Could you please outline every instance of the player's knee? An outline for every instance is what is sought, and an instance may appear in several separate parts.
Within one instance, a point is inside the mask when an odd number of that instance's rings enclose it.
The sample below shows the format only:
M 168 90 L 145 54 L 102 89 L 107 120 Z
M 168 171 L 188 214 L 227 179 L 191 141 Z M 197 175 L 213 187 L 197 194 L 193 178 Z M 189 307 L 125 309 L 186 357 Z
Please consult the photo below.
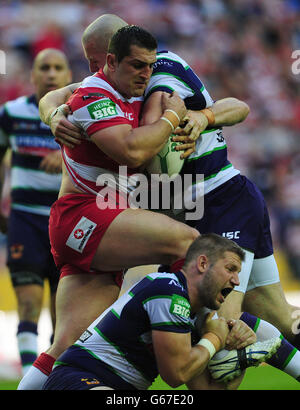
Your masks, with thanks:
M 34 300 L 31 298 L 27 298 L 23 297 L 18 299 L 18 312 L 20 319 L 20 320 L 24 320 L 33 322 L 37 322 L 39 318 L 41 310 L 41 305 L 39 301 Z
M 54 339 L 52 344 L 51 346 L 47 351 L 48 354 L 56 358 L 61 354 L 70 346 L 76 341 L 78 337 L 73 337 L 69 334 L 65 333 L 64 334 L 60 333 L 58 337 L 57 335 L 57 331 L 54 335 Z
M 20 320 L 31 321 L 37 323 L 41 312 L 43 300 L 43 287 L 34 285 L 28 285 L 26 286 L 18 286 L 14 287 L 17 300 L 18 309 L 18 313 Z

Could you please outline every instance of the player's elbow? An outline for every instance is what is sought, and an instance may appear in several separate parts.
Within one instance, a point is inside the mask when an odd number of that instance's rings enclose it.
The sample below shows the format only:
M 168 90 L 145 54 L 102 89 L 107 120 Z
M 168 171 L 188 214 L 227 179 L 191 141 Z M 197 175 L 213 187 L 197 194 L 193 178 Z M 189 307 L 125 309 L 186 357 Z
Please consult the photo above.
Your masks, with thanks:
M 173 377 L 167 376 L 169 377 L 164 377 L 161 375 L 162 380 L 166 383 L 172 388 L 176 388 L 184 384 L 186 383 L 178 377 Z
M 241 122 L 245 120 L 247 117 L 250 111 L 250 108 L 247 103 L 244 102 L 240 100 L 236 99 L 236 103 L 235 110 L 237 118 L 237 122 Z
M 131 151 L 127 152 L 124 161 L 125 165 L 133 169 L 139 168 L 143 163 L 142 157 L 139 152 L 129 152 Z
M 179 371 L 181 370 L 174 371 L 174 369 L 173 368 L 171 372 L 170 370 L 167 374 L 160 373 L 161 378 L 171 387 L 174 388 L 176 388 L 182 385 L 187 383 L 189 381 L 189 377 L 188 376 L 184 371 Z
M 126 165 L 130 168 L 131 168 L 135 169 L 140 167 L 146 163 L 154 154 L 150 157 L 149 152 L 146 152 L 142 150 L 138 150 L 134 149 L 135 150 L 129 150 L 126 152 L 125 165 Z
M 240 122 L 244 121 L 248 115 L 250 111 L 248 104 L 234 97 L 229 97 L 222 100 L 217 101 L 215 105 L 219 105 L 221 103 L 227 103 L 228 111 L 228 115 L 226 115 L 226 118 L 223 125 L 233 125 Z
M 240 101 L 240 106 L 241 116 L 243 120 L 247 117 L 250 112 L 250 108 L 247 103 L 246 103 L 242 101 Z

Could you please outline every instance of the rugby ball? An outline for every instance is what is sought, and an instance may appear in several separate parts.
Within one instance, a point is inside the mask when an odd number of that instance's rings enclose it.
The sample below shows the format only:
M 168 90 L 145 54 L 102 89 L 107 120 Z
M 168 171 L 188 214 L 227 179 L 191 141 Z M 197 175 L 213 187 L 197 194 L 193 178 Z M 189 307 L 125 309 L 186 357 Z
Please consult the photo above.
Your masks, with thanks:
M 167 174 L 169 177 L 178 175 L 182 168 L 185 160 L 180 158 L 183 151 L 176 151 L 175 147 L 182 143 L 172 141 L 173 134 L 171 134 L 167 142 L 160 152 L 153 157 L 146 167 L 147 174 Z

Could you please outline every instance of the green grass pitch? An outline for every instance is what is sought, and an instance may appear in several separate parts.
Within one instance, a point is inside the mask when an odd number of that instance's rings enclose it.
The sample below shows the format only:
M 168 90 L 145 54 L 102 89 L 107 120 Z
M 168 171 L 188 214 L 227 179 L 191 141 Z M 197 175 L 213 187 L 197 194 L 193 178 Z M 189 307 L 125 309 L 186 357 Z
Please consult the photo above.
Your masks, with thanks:
M 300 383 L 290 376 L 279 370 L 268 365 L 263 364 L 257 368 L 250 368 L 246 370 L 246 374 L 238 390 L 300 390 Z M 161 390 L 168 389 L 168 387 L 159 377 L 154 383 L 151 388 L 152 389 Z M 186 389 L 185 386 L 182 386 L 178 389 Z
M 239 388 L 239 390 L 300 390 L 300 383 L 298 382 L 290 376 L 270 366 L 267 365 L 263 365 L 257 368 L 249 368 L 246 372 L 245 378 Z M 16 390 L 19 381 L 0 381 L 0 390 Z M 171 390 L 159 377 L 154 383 L 151 388 L 151 390 Z M 181 386 L 176 390 L 181 390 L 186 389 L 186 386 Z

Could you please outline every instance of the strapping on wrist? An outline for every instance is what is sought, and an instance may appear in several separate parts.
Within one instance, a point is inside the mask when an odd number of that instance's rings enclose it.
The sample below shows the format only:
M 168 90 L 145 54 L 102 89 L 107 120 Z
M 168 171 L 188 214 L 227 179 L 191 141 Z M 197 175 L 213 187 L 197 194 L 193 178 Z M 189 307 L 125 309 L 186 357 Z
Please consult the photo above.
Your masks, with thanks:
M 221 345 L 221 341 L 218 336 L 211 332 L 207 332 L 209 333 L 205 333 L 197 344 L 198 345 L 200 345 L 204 347 L 209 351 L 210 357 L 211 358 L 216 352 L 220 350 L 222 343 Z
M 169 109 L 166 109 L 163 113 L 162 117 L 160 118 L 162 119 L 167 122 L 168 122 L 172 129 L 172 132 L 178 127 L 180 122 L 180 118 L 178 114 L 174 111 Z
M 166 109 L 164 112 L 164 113 L 169 112 L 171 112 L 174 116 L 175 114 L 176 119 L 177 117 L 178 123 L 179 125 L 180 121 L 180 118 L 178 114 L 174 110 L 170 109 Z
M 55 115 L 59 112 L 63 114 L 64 116 L 64 108 L 65 104 L 63 104 L 59 106 L 52 111 L 48 118 L 48 125 L 49 123 Z
M 215 123 L 215 117 L 213 112 L 210 108 L 206 108 L 200 111 L 200 112 L 204 114 L 206 117 L 208 121 L 208 126 L 213 126 Z
M 175 129 L 174 126 L 170 120 L 164 116 L 160 117 L 161 120 L 163 120 L 169 124 L 171 128 L 171 129 L 173 133 Z

